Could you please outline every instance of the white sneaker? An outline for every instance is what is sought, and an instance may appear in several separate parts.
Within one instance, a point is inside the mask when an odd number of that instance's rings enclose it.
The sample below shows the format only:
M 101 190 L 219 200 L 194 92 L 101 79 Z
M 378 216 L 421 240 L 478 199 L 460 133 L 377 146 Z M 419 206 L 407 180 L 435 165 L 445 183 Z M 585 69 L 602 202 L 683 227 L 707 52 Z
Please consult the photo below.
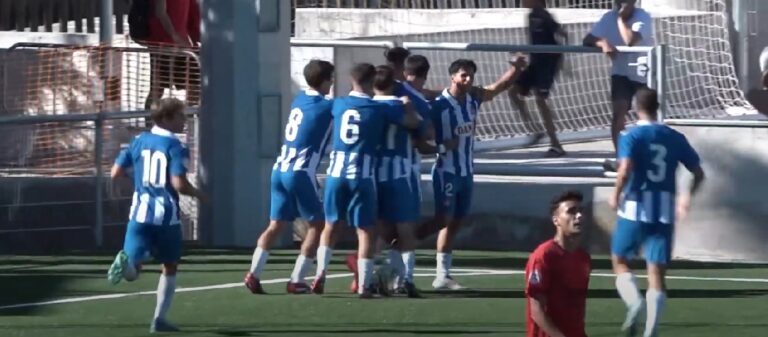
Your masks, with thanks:
M 433 288 L 437 290 L 461 290 L 466 288 L 462 286 L 457 282 L 449 276 L 442 277 L 438 276 L 434 280 L 432 284 Z

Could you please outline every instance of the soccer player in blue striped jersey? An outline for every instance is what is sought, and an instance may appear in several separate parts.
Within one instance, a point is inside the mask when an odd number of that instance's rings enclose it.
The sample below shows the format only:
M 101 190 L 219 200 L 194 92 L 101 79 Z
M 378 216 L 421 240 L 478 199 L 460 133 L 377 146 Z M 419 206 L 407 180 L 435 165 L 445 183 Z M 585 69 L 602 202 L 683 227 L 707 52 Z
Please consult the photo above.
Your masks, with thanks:
M 618 150 L 619 165 L 614 193 L 610 201 L 611 206 L 618 209 L 618 217 L 612 240 L 612 259 L 618 293 L 627 306 L 628 312 L 622 329 L 628 331 L 629 335 L 635 335 L 637 317 L 644 303 L 627 262 L 642 248 L 646 259 L 648 276 L 648 289 L 646 293 L 647 308 L 645 336 L 657 336 L 657 326 L 666 296 L 664 276 L 671 258 L 675 220 L 686 215 L 690 206 L 690 199 L 705 179 L 698 155 L 684 136 L 666 125 L 656 123 L 659 104 L 656 91 L 649 89 L 640 89 L 636 96 L 639 120 L 637 126 L 621 134 Z M 676 187 L 676 170 L 680 162 L 694 175 L 688 191 L 677 196 Z
M 203 194 L 189 183 L 186 177 L 189 158 L 189 151 L 174 134 L 182 132 L 185 125 L 184 104 L 176 99 L 163 99 L 151 116 L 155 124 L 150 132 L 143 132 L 132 141 L 127 149 L 121 151 L 111 170 L 112 179 L 116 180 L 126 175 L 127 170 L 133 168 L 134 191 L 123 249 L 118 254 L 108 272 L 108 280 L 115 285 L 122 280 L 133 281 L 138 278 L 142 263 L 150 254 L 162 264 L 162 273 L 158 284 L 156 309 L 150 329 L 151 332 L 178 331 L 178 328 L 167 322 L 166 315 L 175 292 L 177 267 L 182 251 L 182 235 L 180 219 L 179 194 L 189 195 L 205 201 Z
M 471 203 L 473 184 L 473 157 L 474 135 L 477 115 L 482 103 L 489 101 L 509 88 L 519 75 L 524 64 L 523 58 L 517 58 L 506 72 L 494 83 L 483 87 L 473 86 L 477 67 L 473 60 L 459 59 L 451 63 L 448 70 L 452 82 L 432 104 L 432 122 L 435 128 L 437 144 L 444 144 L 445 141 L 456 137 L 459 142 L 456 149 L 439 153 L 433 169 L 433 184 L 435 199 L 435 221 L 441 228 L 438 234 L 436 262 L 437 274 L 432 288 L 457 290 L 462 288 L 450 275 L 454 237 L 458 231 L 464 218 L 468 215 Z
M 412 139 L 414 133 L 419 133 L 400 124 L 393 123 L 388 126 L 384 143 L 379 154 L 377 177 L 378 208 L 378 217 L 382 226 L 380 231 L 387 242 L 396 235 L 398 239 L 397 246 L 390 249 L 390 263 L 398 272 L 402 271 L 402 285 L 405 293 L 410 297 L 420 297 L 413 281 L 413 272 L 415 264 L 415 249 L 417 244 L 414 225 L 420 218 L 420 205 L 418 181 L 414 181 L 413 163 L 417 156 Z M 384 78 L 374 99 L 391 106 L 391 109 L 404 109 L 401 99 L 393 94 L 397 83 L 392 76 L 385 72 L 388 78 Z M 409 94 L 404 94 L 411 100 Z M 414 110 L 418 111 L 414 103 Z
M 372 259 L 377 203 L 375 180 L 375 160 L 384 139 L 387 126 L 392 123 L 398 123 L 410 128 L 418 127 L 419 120 L 418 115 L 408 106 L 404 109 L 395 109 L 388 105 L 372 100 L 371 95 L 375 85 L 378 90 L 386 79 L 387 68 L 391 74 L 391 69 L 384 67 L 375 68 L 368 63 L 354 65 L 351 74 L 353 91 L 348 96 L 336 99 L 333 108 L 334 125 L 332 135 L 332 148 L 325 187 L 325 205 L 326 221 L 318 251 L 318 274 L 312 286 L 313 293 L 323 293 L 326 269 L 331 258 L 333 242 L 332 237 L 333 228 L 341 223 L 346 222 L 357 230 L 358 246 L 359 293 L 362 298 L 368 298 L 372 296 L 370 289 L 372 273 Z
M 330 62 L 319 60 L 312 60 L 304 67 L 304 78 L 311 89 L 300 92 L 293 101 L 284 134 L 284 142 L 273 168 L 271 178 L 271 208 L 269 225 L 259 238 L 253 255 L 251 267 L 245 278 L 245 285 L 253 294 L 263 294 L 264 291 L 260 283 L 260 276 L 269 256 L 269 250 L 275 239 L 286 225 L 292 223 L 299 215 L 308 222 L 309 226 L 287 287 L 287 293 L 300 294 L 309 292 L 309 287 L 304 280 L 307 267 L 313 264 L 320 233 L 323 229 L 324 219 L 323 207 L 318 190 L 316 171 L 330 136 L 332 116 L 331 111 L 333 101 L 327 97 L 333 83 L 334 66 Z

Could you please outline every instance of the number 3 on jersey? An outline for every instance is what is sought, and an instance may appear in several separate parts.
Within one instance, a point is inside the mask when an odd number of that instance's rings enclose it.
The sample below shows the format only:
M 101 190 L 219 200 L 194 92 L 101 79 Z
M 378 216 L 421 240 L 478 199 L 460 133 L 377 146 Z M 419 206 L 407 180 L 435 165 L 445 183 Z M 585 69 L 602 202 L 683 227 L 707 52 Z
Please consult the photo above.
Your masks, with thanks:
M 164 188 L 166 184 L 167 160 L 166 154 L 160 151 L 142 150 L 141 154 L 142 156 L 143 167 L 142 184 L 145 186 L 150 186 L 158 188 Z
M 285 139 L 288 141 L 294 141 L 298 134 L 299 127 L 302 121 L 303 117 L 303 112 L 299 108 L 295 108 L 291 110 L 286 127 L 285 132 Z
M 666 178 L 667 163 L 665 161 L 667 153 L 667 149 L 664 145 L 656 144 L 650 144 L 650 148 L 651 154 L 653 158 L 651 162 L 655 168 L 647 170 L 647 175 L 648 179 L 652 182 L 657 183 L 664 181 Z
M 346 144 L 355 144 L 359 139 L 359 125 L 357 125 L 361 118 L 359 112 L 355 110 L 346 110 L 342 115 L 341 125 L 340 130 L 340 139 Z

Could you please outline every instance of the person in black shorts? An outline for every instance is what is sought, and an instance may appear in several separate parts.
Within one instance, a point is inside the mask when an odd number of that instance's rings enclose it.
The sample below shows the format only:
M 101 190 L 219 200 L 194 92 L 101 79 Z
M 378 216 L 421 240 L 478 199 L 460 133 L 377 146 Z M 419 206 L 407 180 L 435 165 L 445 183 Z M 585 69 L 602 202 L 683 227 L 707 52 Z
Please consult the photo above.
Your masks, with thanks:
M 534 93 L 536 105 L 542 117 L 544 129 L 550 140 L 550 147 L 546 156 L 558 157 L 566 154 L 557 136 L 553 119 L 553 112 L 547 103 L 550 91 L 562 65 L 563 55 L 552 53 L 531 53 L 529 66 L 523 71 L 513 87 L 508 92 L 511 101 L 520 112 L 526 127 L 535 132 L 534 138 L 531 145 L 535 144 L 544 136 L 539 127 L 534 127 L 532 118 L 523 97 Z M 562 27 L 547 10 L 545 0 L 522 0 L 523 7 L 530 8 L 528 29 L 530 44 L 535 45 L 558 45 L 557 35 L 567 41 L 567 35 Z

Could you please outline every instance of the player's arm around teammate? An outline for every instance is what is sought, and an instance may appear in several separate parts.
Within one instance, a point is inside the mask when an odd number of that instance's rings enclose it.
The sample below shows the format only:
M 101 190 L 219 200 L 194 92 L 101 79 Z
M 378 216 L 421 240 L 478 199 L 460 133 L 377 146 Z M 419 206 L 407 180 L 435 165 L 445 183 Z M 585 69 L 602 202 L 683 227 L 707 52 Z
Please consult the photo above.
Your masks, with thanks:
M 310 89 L 297 94 L 294 99 L 285 129 L 283 145 L 272 170 L 270 186 L 271 194 L 270 221 L 267 228 L 260 236 L 253 254 L 251 266 L 244 280 L 246 286 L 253 294 L 263 294 L 260 277 L 269 255 L 269 251 L 275 239 L 284 228 L 291 225 L 296 218 L 301 217 L 308 222 L 309 226 L 305 236 L 290 279 L 286 286 L 286 292 L 296 294 L 309 293 L 309 287 L 305 281 L 306 269 L 313 264 L 324 222 L 323 207 L 318 190 L 316 172 L 328 141 L 332 117 L 331 110 L 333 101 L 326 97 L 330 92 L 333 82 L 334 66 L 329 62 L 321 60 L 312 60 L 304 67 L 304 77 Z
M 134 195 L 123 249 L 118 253 L 108 272 L 108 280 L 115 285 L 122 280 L 133 281 L 138 278 L 142 263 L 150 255 L 162 264 L 162 271 L 158 285 L 158 293 L 154 317 L 150 328 L 150 332 L 178 331 L 178 328 L 167 322 L 166 316 L 175 293 L 178 262 L 181 258 L 182 244 L 182 237 L 180 217 L 179 194 L 185 194 L 206 201 L 205 195 L 187 181 L 189 151 L 173 134 L 183 132 L 186 120 L 184 103 L 176 99 L 163 99 L 151 116 L 155 125 L 150 132 L 145 132 L 135 138 L 127 149 L 122 150 L 111 170 L 111 179 L 116 180 L 126 175 L 126 170 L 133 167 Z

